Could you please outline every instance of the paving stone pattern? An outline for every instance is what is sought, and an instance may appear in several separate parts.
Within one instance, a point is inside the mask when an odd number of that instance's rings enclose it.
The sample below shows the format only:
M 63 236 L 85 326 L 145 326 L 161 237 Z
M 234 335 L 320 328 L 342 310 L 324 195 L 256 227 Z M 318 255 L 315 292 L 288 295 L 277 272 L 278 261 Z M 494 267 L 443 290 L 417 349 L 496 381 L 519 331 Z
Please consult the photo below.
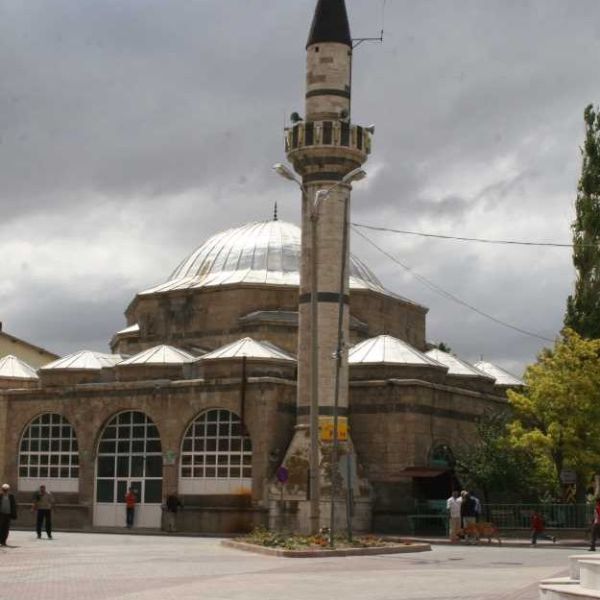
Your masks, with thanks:
M 538 597 L 537 582 L 544 578 L 564 573 L 568 556 L 574 549 L 538 548 L 458 547 L 438 546 L 431 552 L 416 555 L 310 559 L 287 559 L 254 555 L 221 547 L 218 539 L 182 537 L 56 533 L 53 541 L 36 539 L 32 532 L 11 532 L 9 542 L 13 547 L 0 550 L 0 600 L 20 600 L 26 598 L 42 598 L 46 600 L 103 600 L 108 599 L 141 600 L 281 600 L 305 600 L 309 598 L 351 600 L 368 598 L 372 600 L 532 600 Z

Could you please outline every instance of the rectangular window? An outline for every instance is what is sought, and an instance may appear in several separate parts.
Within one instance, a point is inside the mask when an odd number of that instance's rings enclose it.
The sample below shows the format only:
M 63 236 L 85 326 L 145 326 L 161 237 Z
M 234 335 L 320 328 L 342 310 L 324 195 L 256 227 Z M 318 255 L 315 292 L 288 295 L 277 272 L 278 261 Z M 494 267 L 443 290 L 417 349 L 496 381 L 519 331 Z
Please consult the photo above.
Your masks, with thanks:
M 115 458 L 112 456 L 106 457 L 100 456 L 98 459 L 98 477 L 115 477 Z
M 128 441 L 119 441 L 117 444 L 117 452 L 121 454 L 129 454 L 130 452 L 130 442 Z
M 125 477 L 125 478 L 129 476 L 129 456 L 119 456 L 117 459 L 117 477 Z
M 147 456 L 146 459 L 146 470 L 145 477 L 162 477 L 162 456 Z
M 102 441 L 99 446 L 99 454 L 114 454 L 116 451 L 116 442 L 112 441 Z M 65 442 L 63 440 L 63 451 L 67 450 L 64 448 Z
M 144 460 L 143 456 L 131 456 L 131 477 L 143 477 Z
M 350 126 L 347 122 L 342 122 L 341 127 L 341 145 L 344 146 L 348 147 L 350 144 Z
M 132 453 L 144 453 L 144 441 L 133 441 L 132 444 Z
M 160 453 L 162 448 L 160 440 L 150 440 L 146 442 L 146 452 L 151 453 Z
M 158 480 L 146 480 L 145 485 L 145 495 L 144 502 L 149 503 L 162 503 L 162 480 Z
M 310 123 L 306 122 L 304 127 L 305 133 L 305 144 L 306 146 L 310 146 L 314 144 L 314 123 L 310 122 Z
M 323 122 L 323 126 L 322 143 L 325 145 L 331 145 L 333 141 L 332 130 L 333 129 L 331 120 Z
M 125 481 L 118 481 L 117 484 L 117 502 L 120 503 L 125 503 L 125 498 L 127 491 L 127 482 Z

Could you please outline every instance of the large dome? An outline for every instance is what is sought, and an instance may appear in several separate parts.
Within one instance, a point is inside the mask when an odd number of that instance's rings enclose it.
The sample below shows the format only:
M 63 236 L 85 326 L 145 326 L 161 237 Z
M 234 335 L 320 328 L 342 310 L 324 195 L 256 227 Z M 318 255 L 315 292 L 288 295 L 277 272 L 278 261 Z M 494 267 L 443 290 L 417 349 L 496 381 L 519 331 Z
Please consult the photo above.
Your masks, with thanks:
M 256 222 L 224 231 L 213 236 L 197 249 L 178 266 L 166 282 L 141 293 L 148 294 L 181 289 L 188 289 L 238 284 L 258 284 L 292 286 L 299 286 L 299 269 L 301 253 L 301 229 L 293 224 L 277 220 Z M 388 295 L 392 295 L 382 285 L 375 275 L 357 257 L 351 256 L 350 265 L 350 289 L 368 289 Z

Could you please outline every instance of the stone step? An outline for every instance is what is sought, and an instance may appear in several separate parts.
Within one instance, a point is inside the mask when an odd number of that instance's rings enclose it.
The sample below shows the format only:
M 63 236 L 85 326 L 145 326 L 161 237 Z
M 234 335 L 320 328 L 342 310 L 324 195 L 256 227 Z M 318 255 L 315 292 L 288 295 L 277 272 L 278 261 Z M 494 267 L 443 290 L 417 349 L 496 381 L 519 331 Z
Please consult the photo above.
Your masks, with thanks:
M 586 588 L 600 591 L 600 561 L 587 559 L 579 559 L 580 573 L 580 585 Z
M 545 579 L 540 582 L 540 584 L 547 585 L 577 585 L 580 583 L 578 579 L 573 579 L 567 576 L 563 577 L 557 577 Z
M 592 552 L 588 552 L 590 553 L 584 554 L 569 555 L 569 570 L 570 578 L 577 580 L 580 578 L 580 571 L 579 560 L 596 560 L 600 561 L 600 553 L 596 554 Z
M 579 584 L 573 585 L 567 585 L 562 584 L 558 585 L 540 585 L 540 600 L 582 600 L 587 599 L 591 600 L 600 599 L 600 590 L 594 590 L 585 588 Z

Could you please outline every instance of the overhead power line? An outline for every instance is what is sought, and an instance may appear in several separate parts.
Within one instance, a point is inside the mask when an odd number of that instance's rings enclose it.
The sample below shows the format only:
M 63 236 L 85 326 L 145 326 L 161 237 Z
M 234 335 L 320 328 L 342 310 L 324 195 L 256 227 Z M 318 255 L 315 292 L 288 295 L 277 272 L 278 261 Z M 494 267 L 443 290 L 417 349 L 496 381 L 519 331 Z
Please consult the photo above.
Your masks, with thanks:
M 539 334 L 524 329 L 502 320 L 486 312 L 481 310 L 441 287 L 418 273 L 381 247 L 358 229 L 356 225 L 352 225 L 352 229 L 361 237 L 380 252 L 402 268 L 435 293 L 464 307 L 495 323 L 528 336 L 552 343 L 554 343 L 554 340 Z
M 469 242 L 473 242 L 489 244 L 508 245 L 533 246 L 546 247 L 573 248 L 573 244 L 569 244 L 549 242 L 537 242 L 510 240 L 479 238 L 460 236 L 456 236 L 419 232 L 369 225 L 358 223 L 351 223 L 355 227 L 376 231 L 388 232 L 400 234 L 431 238 Z

